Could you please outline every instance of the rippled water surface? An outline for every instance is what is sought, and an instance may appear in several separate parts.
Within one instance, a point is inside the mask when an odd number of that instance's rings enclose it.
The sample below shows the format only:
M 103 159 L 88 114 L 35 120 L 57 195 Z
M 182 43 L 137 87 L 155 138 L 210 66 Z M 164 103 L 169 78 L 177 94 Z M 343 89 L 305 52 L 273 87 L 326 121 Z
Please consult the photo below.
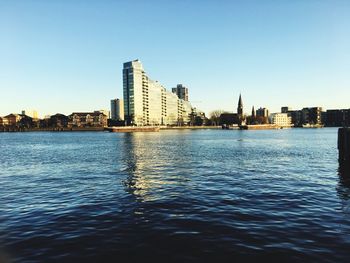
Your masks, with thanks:
M 337 128 L 255 131 L 202 130 L 188 131 L 162 131 L 158 133 L 102 133 L 97 132 L 25 133 L 0 133 L 0 244 L 2 257 L 7 257 L 17 262 L 146 262 L 150 260 L 163 262 L 230 261 L 237 259 L 241 262 L 269 260 L 274 262 L 289 261 L 346 262 L 350 256 L 350 186 L 346 172 L 338 172 L 337 153 Z

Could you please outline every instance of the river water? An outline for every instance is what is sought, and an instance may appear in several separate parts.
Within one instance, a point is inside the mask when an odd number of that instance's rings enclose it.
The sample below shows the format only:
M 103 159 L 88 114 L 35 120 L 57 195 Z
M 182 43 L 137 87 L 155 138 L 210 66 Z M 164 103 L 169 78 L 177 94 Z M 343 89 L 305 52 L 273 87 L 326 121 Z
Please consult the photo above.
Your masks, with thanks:
M 242 262 L 253 262 L 265 260 L 272 262 L 346 262 L 350 255 L 350 174 L 339 171 L 337 159 L 337 128 L 250 131 L 220 130 L 179 130 L 154 133 L 55 132 L 11 133 L 0 133 L 0 261 L 9 262 L 134 262 L 231 262 L 235 260 Z

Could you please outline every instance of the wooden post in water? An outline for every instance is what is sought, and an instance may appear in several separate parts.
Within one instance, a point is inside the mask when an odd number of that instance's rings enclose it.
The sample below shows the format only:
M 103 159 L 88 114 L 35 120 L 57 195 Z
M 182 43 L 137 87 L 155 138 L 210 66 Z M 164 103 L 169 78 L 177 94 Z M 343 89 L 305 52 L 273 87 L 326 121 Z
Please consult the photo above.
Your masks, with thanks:
M 350 128 L 339 128 L 338 133 L 338 143 L 339 159 L 339 165 L 345 168 L 350 168 Z

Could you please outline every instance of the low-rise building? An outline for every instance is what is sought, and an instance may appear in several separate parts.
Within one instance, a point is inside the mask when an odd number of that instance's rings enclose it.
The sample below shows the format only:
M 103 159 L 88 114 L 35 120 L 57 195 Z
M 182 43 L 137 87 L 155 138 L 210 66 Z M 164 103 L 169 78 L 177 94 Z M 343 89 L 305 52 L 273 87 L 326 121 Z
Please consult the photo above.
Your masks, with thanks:
M 204 112 L 195 108 L 193 108 L 192 113 L 190 115 L 190 120 L 191 118 L 190 125 L 193 126 L 201 126 L 206 124 L 207 123 L 207 119 Z
M 106 114 L 107 119 L 111 118 L 111 112 L 109 110 L 105 109 L 102 109 L 98 110 L 98 111 L 104 114 L 105 116 Z
M 17 114 L 12 114 L 12 113 L 8 115 L 3 117 L 3 123 L 7 123 L 5 124 L 8 125 L 12 126 L 18 124 L 18 123 L 21 119 L 21 115 Z
M 237 113 L 222 113 L 220 116 L 220 125 L 224 125 L 222 124 L 228 125 L 239 124 L 239 117 Z
M 3 126 L 7 126 L 8 124 L 8 119 L 7 119 L 4 117 L 2 117 L 2 124 Z
M 27 115 L 23 114 L 20 115 L 20 120 L 18 121 L 17 126 L 24 128 L 32 128 L 34 127 L 34 123 L 33 118 Z
M 308 108 L 304 108 L 301 110 L 301 114 L 302 124 L 313 124 L 311 125 L 318 124 L 316 125 L 322 124 L 322 107 L 310 107 Z
M 106 127 L 107 125 L 107 116 L 103 113 L 99 111 L 96 111 L 92 112 L 73 112 L 70 116 L 69 114 L 69 119 L 68 126 L 71 127 Z
M 337 109 L 335 110 L 327 110 L 325 116 L 325 125 L 331 127 L 336 127 L 349 126 L 350 124 L 350 109 Z
M 292 120 L 290 116 L 289 117 L 287 113 L 274 113 L 270 115 L 270 120 L 271 124 L 276 125 L 282 127 L 291 127 L 292 125 Z
M 48 125 L 49 127 L 58 128 L 63 128 L 68 127 L 69 119 L 69 117 L 63 114 L 57 113 L 57 114 L 50 116 L 50 118 L 48 120 Z

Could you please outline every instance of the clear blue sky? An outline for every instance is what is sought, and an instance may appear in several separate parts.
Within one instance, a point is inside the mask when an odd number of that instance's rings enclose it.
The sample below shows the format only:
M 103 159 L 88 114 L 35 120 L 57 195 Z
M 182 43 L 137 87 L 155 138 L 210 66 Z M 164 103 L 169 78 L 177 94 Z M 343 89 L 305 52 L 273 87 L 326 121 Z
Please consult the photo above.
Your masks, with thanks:
M 335 108 L 350 108 L 350 1 L 295 0 L 253 1 L 222 1 L 184 0 L 154 1 L 150 0 L 118 1 L 60 1 L 0 0 L 0 116 L 25 109 L 37 109 L 41 116 L 58 112 L 68 114 L 74 111 L 90 111 L 98 109 L 109 109 L 110 98 L 122 97 L 122 63 L 137 58 L 141 60 L 148 75 L 169 89 L 179 83 L 188 86 L 193 104 L 207 113 L 216 109 L 235 111 L 239 93 L 242 92 L 245 111 L 250 112 L 252 105 L 268 107 L 272 111 L 279 111 L 281 106 L 288 105 L 296 109 L 308 106 L 322 106 L 326 109 Z

